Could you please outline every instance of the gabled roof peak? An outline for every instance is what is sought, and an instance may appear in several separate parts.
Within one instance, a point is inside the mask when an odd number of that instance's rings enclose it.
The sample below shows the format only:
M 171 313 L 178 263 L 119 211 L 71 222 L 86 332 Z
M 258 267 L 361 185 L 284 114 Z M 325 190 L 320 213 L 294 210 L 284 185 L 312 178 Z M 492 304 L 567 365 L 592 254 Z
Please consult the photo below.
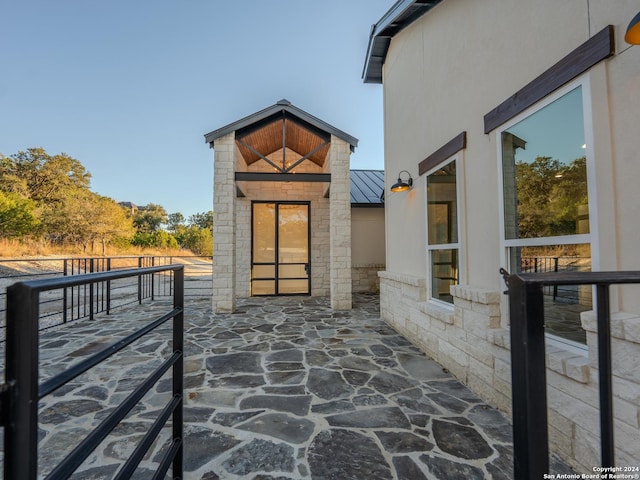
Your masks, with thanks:
M 214 141 L 222 136 L 238 130 L 243 129 L 261 122 L 268 121 L 276 115 L 283 115 L 293 117 L 310 126 L 329 135 L 334 135 L 349 143 L 352 152 L 357 147 L 358 139 L 310 114 L 295 106 L 288 100 L 282 99 L 275 104 L 246 117 L 210 132 L 205 135 L 205 141 L 212 146 Z

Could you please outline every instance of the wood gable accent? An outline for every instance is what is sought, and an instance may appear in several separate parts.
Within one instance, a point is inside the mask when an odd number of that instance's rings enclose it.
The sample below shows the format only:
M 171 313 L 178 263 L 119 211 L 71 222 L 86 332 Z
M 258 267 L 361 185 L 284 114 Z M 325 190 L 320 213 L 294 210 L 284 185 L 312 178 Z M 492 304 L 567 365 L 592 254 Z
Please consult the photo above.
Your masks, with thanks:
M 484 116 L 484 133 L 487 134 L 525 110 L 601 61 L 614 55 L 615 49 L 614 27 L 609 25 L 585 42 L 535 79 Z
M 422 175 L 450 157 L 466 147 L 466 131 L 463 131 L 444 145 L 424 159 L 424 160 L 419 163 L 419 175 Z

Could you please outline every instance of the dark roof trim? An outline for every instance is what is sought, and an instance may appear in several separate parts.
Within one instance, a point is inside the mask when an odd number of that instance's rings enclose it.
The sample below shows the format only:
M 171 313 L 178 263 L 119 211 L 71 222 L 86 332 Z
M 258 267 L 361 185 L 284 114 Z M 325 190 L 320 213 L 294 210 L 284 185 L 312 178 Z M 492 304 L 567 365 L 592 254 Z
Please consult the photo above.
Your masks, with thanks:
M 283 111 L 316 128 L 330 134 L 334 135 L 350 144 L 351 151 L 354 151 L 358 144 L 358 139 L 340 130 L 291 104 L 292 103 L 284 99 L 271 106 L 218 129 L 205 134 L 205 141 L 212 146 L 215 140 L 225 135 L 252 125 L 276 114 Z
M 463 131 L 444 145 L 424 159 L 424 160 L 419 163 L 419 175 L 422 175 L 466 147 L 467 140 L 466 135 L 466 131 Z
M 373 203 L 351 203 L 351 208 L 384 208 L 385 206 L 384 201 L 379 201 L 381 202 Z
M 377 23 L 372 26 L 370 36 L 362 77 L 365 83 L 382 83 L 382 70 L 392 37 L 426 13 L 438 4 L 443 0 L 398 0 L 391 8 Z
M 499 126 L 510 120 L 554 91 L 583 73 L 601 61 L 615 55 L 615 42 L 614 27 L 609 25 L 582 44 L 543 73 L 484 116 L 484 133 L 487 134 Z
M 289 182 L 331 182 L 331 173 L 283 173 L 259 172 L 235 172 L 235 181 L 250 181 Z

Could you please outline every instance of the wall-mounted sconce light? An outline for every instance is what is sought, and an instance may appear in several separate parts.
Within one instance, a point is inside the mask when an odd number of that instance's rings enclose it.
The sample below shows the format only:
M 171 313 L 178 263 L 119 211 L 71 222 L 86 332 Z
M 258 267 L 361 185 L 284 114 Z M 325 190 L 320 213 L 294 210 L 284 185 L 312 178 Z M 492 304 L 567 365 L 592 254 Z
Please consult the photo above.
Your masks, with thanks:
M 410 173 L 405 170 L 400 171 L 398 176 L 398 180 L 395 184 L 391 186 L 390 190 L 393 192 L 401 192 L 409 190 L 412 188 L 413 180 Z M 408 177 L 406 182 L 401 179 L 401 173 L 406 173 Z
M 640 45 L 640 11 L 631 21 L 626 31 L 625 38 L 626 42 L 632 45 Z

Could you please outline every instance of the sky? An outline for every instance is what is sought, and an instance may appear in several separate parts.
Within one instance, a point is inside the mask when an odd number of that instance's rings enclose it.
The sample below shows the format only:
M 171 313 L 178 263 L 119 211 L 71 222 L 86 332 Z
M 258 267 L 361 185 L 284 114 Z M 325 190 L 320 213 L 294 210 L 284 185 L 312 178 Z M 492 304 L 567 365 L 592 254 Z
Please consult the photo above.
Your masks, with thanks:
M 130 201 L 138 205 L 160 204 L 170 213 L 181 212 L 185 217 L 213 209 L 213 152 L 204 141 L 204 134 L 266 108 L 285 98 L 303 110 L 359 139 L 359 145 L 351 158 L 351 169 L 383 169 L 383 130 L 382 85 L 363 84 L 361 77 L 370 30 L 395 2 L 391 0 L 109 0 L 0 0 L 0 153 L 8 156 L 31 147 L 43 147 L 51 156 L 63 152 L 80 161 L 92 175 L 91 190 L 119 201 Z
M 570 164 L 576 159 L 585 156 L 586 152 L 582 96 L 582 88 L 578 87 L 506 130 L 527 142 L 525 148 L 516 150 L 516 161 L 524 161 L 531 164 L 538 157 L 550 157 L 566 165 Z

